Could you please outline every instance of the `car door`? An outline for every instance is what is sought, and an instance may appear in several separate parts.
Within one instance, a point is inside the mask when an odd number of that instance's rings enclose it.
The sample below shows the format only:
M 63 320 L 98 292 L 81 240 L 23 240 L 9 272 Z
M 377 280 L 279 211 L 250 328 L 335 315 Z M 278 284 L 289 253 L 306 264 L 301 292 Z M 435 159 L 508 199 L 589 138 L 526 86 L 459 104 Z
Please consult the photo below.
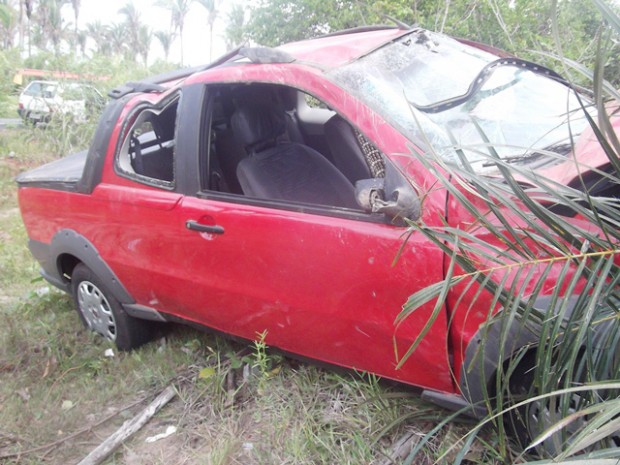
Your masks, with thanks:
M 424 341 L 424 345 L 401 370 L 395 370 L 394 337 L 401 356 L 427 322 L 430 307 L 417 312 L 396 330 L 393 322 L 409 295 L 442 276 L 441 252 L 423 240 L 414 237 L 406 244 L 398 260 L 394 262 L 403 243 L 403 230 L 389 225 L 251 205 L 236 204 L 207 194 L 193 198 L 185 198 L 180 208 L 184 220 L 221 227 L 222 234 L 187 230 L 180 246 L 186 250 L 184 265 L 194 276 L 194 286 L 186 296 L 188 311 L 194 320 L 223 331 L 251 339 L 266 330 L 266 342 L 290 352 L 443 390 L 450 386 L 449 377 L 436 375 L 446 367 L 447 360 L 436 355 L 446 350 L 446 324 L 442 315 Z
M 382 216 L 346 209 L 258 199 L 216 189 L 211 181 L 218 164 L 213 156 L 216 119 L 213 99 L 202 105 L 185 102 L 183 119 L 212 122 L 209 130 L 202 130 L 202 164 L 191 171 L 201 173 L 201 189 L 183 198 L 175 210 L 175 222 L 179 231 L 167 252 L 182 263 L 175 268 L 176 310 L 180 316 L 218 330 L 252 340 L 265 333 L 266 343 L 296 354 L 443 391 L 453 390 L 449 369 L 446 315 L 441 313 L 413 357 L 401 369 L 396 367 L 398 360 L 424 328 L 432 312 L 432 303 L 420 309 L 399 326 L 395 327 L 395 319 L 412 293 L 438 280 L 443 276 L 441 251 L 416 233 L 405 242 L 407 228 L 392 225 Z M 179 137 L 195 138 L 186 126 Z M 208 115 L 189 115 L 204 108 Z M 187 142 L 179 140 L 177 144 L 180 150 Z

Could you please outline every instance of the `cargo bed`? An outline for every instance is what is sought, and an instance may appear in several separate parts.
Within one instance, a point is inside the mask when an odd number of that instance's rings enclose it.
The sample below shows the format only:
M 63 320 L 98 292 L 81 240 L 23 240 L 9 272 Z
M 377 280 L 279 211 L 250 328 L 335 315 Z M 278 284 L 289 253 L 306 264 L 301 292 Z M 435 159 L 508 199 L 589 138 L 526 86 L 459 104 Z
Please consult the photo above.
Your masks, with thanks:
M 79 182 L 82 178 L 87 157 L 88 151 L 84 150 L 28 171 L 17 176 L 16 181 L 20 187 L 36 187 L 70 191 L 77 191 L 77 187 Z

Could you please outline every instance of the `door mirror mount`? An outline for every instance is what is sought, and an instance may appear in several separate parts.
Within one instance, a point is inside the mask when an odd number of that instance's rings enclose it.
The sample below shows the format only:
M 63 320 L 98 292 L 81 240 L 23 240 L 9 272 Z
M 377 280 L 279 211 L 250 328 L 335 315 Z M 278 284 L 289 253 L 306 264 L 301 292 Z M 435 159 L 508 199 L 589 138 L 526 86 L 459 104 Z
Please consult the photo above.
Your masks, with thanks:
M 407 226 L 407 220 L 416 221 L 420 216 L 420 202 L 416 193 L 412 187 L 402 176 L 396 169 L 387 164 L 385 178 L 381 178 L 363 179 L 356 182 L 355 190 L 357 202 L 365 211 L 384 214 L 391 219 L 394 224 L 401 226 Z

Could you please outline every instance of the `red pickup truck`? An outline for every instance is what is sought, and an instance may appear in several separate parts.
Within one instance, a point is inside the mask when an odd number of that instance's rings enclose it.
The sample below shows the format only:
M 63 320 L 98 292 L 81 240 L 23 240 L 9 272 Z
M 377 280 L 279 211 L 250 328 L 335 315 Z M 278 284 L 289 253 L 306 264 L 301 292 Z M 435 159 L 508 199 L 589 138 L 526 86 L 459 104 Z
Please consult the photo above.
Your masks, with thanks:
M 448 295 L 416 352 L 398 369 L 395 349 L 402 355 L 424 330 L 434 311 L 435 302 L 427 303 L 396 327 L 394 321 L 410 295 L 445 278 L 450 256 L 420 233 L 406 236 L 409 222 L 468 228 L 473 216 L 441 186 L 436 170 L 423 158 L 432 149 L 445 163 L 458 162 L 455 144 L 472 169 L 494 177 L 498 167 L 479 146 L 493 144 L 499 158 L 567 185 L 577 179 L 570 140 L 579 136 L 576 156 L 585 155 L 593 168 L 609 163 L 594 139 L 572 88 L 553 71 L 483 46 L 418 29 L 362 28 L 274 48 L 240 48 L 208 66 L 173 72 L 112 90 L 90 149 L 19 175 L 19 201 L 32 252 L 41 265 L 41 274 L 52 284 L 73 295 L 84 325 L 129 350 L 149 340 L 154 325 L 169 321 L 189 322 L 250 340 L 266 330 L 266 342 L 285 351 L 329 363 L 362 370 L 423 388 L 427 398 L 453 409 L 483 400 L 483 386 L 503 359 L 487 357 L 482 368 L 465 369 L 476 354 L 488 309 L 471 309 L 455 295 Z M 618 187 L 597 183 L 599 194 Z M 548 289 L 556 285 L 557 273 L 548 275 Z M 480 127 L 491 141 L 481 143 Z M 496 351 L 509 358 L 511 350 Z

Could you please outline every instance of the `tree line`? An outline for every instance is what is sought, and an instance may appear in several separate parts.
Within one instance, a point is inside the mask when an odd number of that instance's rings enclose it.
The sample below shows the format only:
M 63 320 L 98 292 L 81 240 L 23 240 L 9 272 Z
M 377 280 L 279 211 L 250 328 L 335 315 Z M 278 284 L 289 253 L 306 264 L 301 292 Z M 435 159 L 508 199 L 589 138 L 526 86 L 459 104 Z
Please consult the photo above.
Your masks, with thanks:
M 39 51 L 53 51 L 56 55 L 70 52 L 88 59 L 88 47 L 92 48 L 91 54 L 106 56 L 118 56 L 133 61 L 147 63 L 151 45 L 155 40 L 161 44 L 167 62 L 172 43 L 179 39 L 181 51 L 181 63 L 183 59 L 183 31 L 186 17 L 193 2 L 206 9 L 207 15 L 207 26 L 212 38 L 213 26 L 218 14 L 216 0 L 154 0 L 151 5 L 166 11 L 170 18 L 170 26 L 168 30 L 154 30 L 142 20 L 141 13 L 131 0 L 127 1 L 118 11 L 123 20 L 117 23 L 107 24 L 97 21 L 84 25 L 80 24 L 81 0 L 0 0 L 0 31 L 2 38 L 0 47 L 5 50 L 18 47 L 22 54 L 29 57 Z M 66 21 L 62 11 L 66 8 L 70 8 L 73 14 L 73 22 Z
M 554 67 L 559 67 L 559 63 L 548 55 L 561 55 L 589 67 L 594 63 L 599 36 L 607 34 L 602 16 L 592 0 L 381 0 L 374 1 L 343 0 L 263 0 L 251 10 L 250 18 L 240 33 L 245 38 L 269 46 L 293 40 L 298 40 L 365 24 L 393 24 L 400 22 L 487 44 Z M 620 46 L 612 42 L 607 57 L 608 78 L 618 86 L 620 73 Z M 604 0 L 617 12 L 617 4 L 609 0 Z M 612 37 L 603 36 L 601 40 L 612 41 Z M 557 28 L 554 34 L 554 23 Z
M 540 52 L 561 53 L 566 57 L 588 66 L 596 54 L 596 42 L 601 34 L 603 21 L 598 10 L 590 0 L 511 0 L 381 0 L 370 2 L 355 0 L 259 0 L 248 7 L 238 3 L 224 4 L 223 0 L 152 0 L 151 5 L 169 14 L 170 26 L 168 30 L 154 30 L 144 22 L 132 0 L 128 0 L 118 12 L 123 21 L 110 24 L 99 22 L 80 24 L 82 0 L 0 0 L 0 46 L 3 50 L 18 49 L 22 56 L 31 57 L 42 51 L 52 52 L 57 55 L 70 53 L 79 58 L 88 59 L 94 56 L 115 57 L 147 65 L 152 43 L 160 43 L 167 62 L 172 45 L 178 41 L 183 63 L 183 34 L 186 18 L 193 3 L 200 5 L 207 13 L 205 28 L 212 57 L 215 24 L 223 26 L 225 43 L 228 48 L 247 42 L 268 46 L 314 37 L 337 30 L 370 24 L 395 24 L 399 22 L 485 43 L 536 61 L 554 61 Z M 614 81 L 620 74 L 618 44 L 612 44 L 608 57 L 608 69 Z M 70 9 L 72 15 L 62 14 L 64 9 Z M 555 34 L 551 25 L 555 23 L 559 32 Z

